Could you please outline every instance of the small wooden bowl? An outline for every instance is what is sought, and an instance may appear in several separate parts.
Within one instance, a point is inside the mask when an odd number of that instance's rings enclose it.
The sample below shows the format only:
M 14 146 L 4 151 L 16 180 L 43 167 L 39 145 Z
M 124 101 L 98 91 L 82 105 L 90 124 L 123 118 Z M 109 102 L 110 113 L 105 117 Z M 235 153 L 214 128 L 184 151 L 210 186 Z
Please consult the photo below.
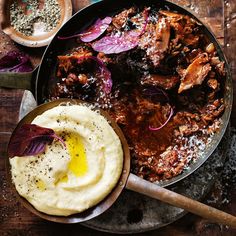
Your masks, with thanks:
M 57 25 L 52 31 L 46 32 L 41 32 L 40 28 L 37 32 L 37 28 L 32 36 L 27 36 L 15 30 L 11 24 L 10 19 L 10 5 L 12 4 L 13 0 L 0 0 L 0 25 L 3 32 L 10 36 L 11 39 L 20 44 L 29 47 L 40 47 L 48 45 L 56 33 L 59 29 L 72 15 L 72 4 L 70 0 L 58 0 L 58 3 L 61 9 L 61 17 L 58 24 Z

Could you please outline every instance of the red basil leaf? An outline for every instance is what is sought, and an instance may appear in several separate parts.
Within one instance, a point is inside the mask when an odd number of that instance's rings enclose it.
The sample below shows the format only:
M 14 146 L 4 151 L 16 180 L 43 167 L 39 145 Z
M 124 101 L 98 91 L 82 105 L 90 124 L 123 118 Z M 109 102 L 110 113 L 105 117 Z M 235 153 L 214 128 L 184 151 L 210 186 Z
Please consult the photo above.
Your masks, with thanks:
M 80 37 L 81 41 L 86 42 L 90 42 L 96 39 L 105 32 L 108 27 L 110 24 L 112 20 L 112 18 L 110 17 L 105 17 L 105 18 L 101 20 L 100 18 L 91 26 L 83 32 L 79 34 L 77 34 L 70 36 L 64 37 L 58 36 L 58 39 L 62 40 L 74 38 Z
M 93 43 L 92 47 L 95 51 L 100 52 L 102 52 L 106 54 L 111 54 L 116 53 L 116 54 L 133 49 L 134 48 L 138 45 L 138 40 L 139 38 L 137 36 L 133 36 L 130 34 L 134 32 L 130 31 L 131 33 L 128 32 L 120 36 L 115 35 L 107 36 L 104 37 L 94 43 Z
M 112 20 L 112 18 L 110 17 L 106 17 L 103 19 L 98 19 L 95 23 L 95 24 L 90 27 L 85 31 L 82 33 L 80 37 L 81 41 L 86 42 L 90 42 L 96 39 L 105 32 Z
M 116 35 L 105 36 L 99 40 L 92 44 L 92 48 L 96 51 L 98 52 L 102 52 L 106 54 L 111 54 L 115 53 L 116 54 L 130 50 L 134 48 L 138 45 L 139 39 L 140 36 L 145 32 L 148 21 L 149 11 L 148 9 L 145 9 L 143 15 L 144 13 L 144 24 L 141 31 L 133 30 L 126 32 L 125 32 L 121 35 L 116 34 Z
M 45 151 L 46 145 L 47 144 L 51 144 L 54 139 L 54 138 L 58 140 L 63 143 L 64 147 L 66 145 L 65 144 L 63 140 L 55 134 L 55 133 L 52 129 L 41 127 L 37 125 L 33 124 L 24 124 L 15 132 L 11 138 L 9 145 L 8 152 L 9 157 L 20 156 L 25 156 L 36 155 L 41 153 Z
M 104 90 L 107 94 L 111 92 L 112 86 L 111 72 L 108 69 L 102 60 L 98 59 L 97 57 L 91 56 L 84 56 L 78 59 L 78 63 L 82 63 L 81 62 L 87 59 L 90 59 L 96 62 L 98 65 L 99 70 L 98 71 L 98 75 L 102 80 L 104 86 L 103 87 Z
M 10 51 L 4 56 L 0 59 L 0 72 L 29 72 L 33 70 L 32 66 L 31 65 L 30 60 L 28 56 L 20 52 L 16 51 Z

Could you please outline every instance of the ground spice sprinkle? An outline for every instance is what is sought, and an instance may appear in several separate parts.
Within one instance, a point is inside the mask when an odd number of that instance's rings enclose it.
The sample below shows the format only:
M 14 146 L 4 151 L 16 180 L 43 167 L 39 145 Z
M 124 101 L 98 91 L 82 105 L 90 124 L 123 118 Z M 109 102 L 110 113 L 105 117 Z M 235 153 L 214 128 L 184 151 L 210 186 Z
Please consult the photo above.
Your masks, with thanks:
M 15 30 L 27 36 L 31 36 L 34 32 L 34 23 L 42 23 L 43 27 L 42 27 L 44 32 L 48 32 L 53 30 L 58 24 L 61 17 L 61 9 L 59 5 L 57 0 L 45 0 L 43 5 L 41 7 L 42 1 L 38 0 L 22 0 L 21 4 L 19 4 L 19 1 L 14 1 L 10 6 L 10 16 L 11 24 Z

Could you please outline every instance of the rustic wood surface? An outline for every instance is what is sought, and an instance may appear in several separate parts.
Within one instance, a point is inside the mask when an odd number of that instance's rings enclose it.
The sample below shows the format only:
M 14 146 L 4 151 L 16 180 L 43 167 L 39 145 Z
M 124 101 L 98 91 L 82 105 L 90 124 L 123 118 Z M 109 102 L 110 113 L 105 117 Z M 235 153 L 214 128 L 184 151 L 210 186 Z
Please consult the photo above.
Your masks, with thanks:
M 19 204 L 14 194 L 11 190 L 6 177 L 4 159 L 6 156 L 5 149 L 11 133 L 17 123 L 19 108 L 24 90 L 5 89 L 1 88 L 0 91 L 0 196 L 0 235 L 82 235 L 86 236 L 95 235 L 113 235 L 106 233 L 100 232 L 86 228 L 78 224 L 74 225 L 65 225 L 48 222 L 37 217 L 32 214 Z M 236 14 L 236 0 L 230 0 L 224 1 L 222 0 L 173 0 L 173 1 L 190 8 L 209 25 L 216 35 L 223 47 L 230 63 L 234 82 L 234 90 L 236 95 Z M 170 225 L 154 231 L 143 233 L 137 235 L 145 235 L 150 236 L 158 235 L 162 236 L 174 235 L 178 236 L 197 235 L 222 235 L 231 236 L 236 235 L 236 230 L 211 223 L 206 220 L 188 213 L 187 215 Z M 236 187 L 234 182 L 228 187 L 227 195 L 228 203 L 222 202 L 222 190 L 225 184 L 225 179 L 219 178 L 214 187 L 204 201 L 208 204 L 213 197 L 218 200 L 214 201 L 211 205 L 232 214 L 236 215 Z M 10 38 L 0 31 L 0 57 L 8 51 L 15 49 L 19 49 L 29 54 L 33 64 L 35 66 L 39 63 L 43 52 L 45 48 L 37 49 L 26 48 L 16 44 L 9 39 Z M 77 9 L 88 4 L 88 0 L 79 1 L 73 0 L 73 6 Z M 232 125 L 236 127 L 236 105 L 234 102 L 234 106 L 231 121 Z

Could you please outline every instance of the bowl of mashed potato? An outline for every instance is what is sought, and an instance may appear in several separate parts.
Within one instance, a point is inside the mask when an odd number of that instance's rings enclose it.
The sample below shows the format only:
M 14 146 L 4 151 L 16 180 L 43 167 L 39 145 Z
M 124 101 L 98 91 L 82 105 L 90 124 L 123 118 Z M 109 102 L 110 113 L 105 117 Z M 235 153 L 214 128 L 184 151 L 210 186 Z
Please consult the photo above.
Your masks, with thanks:
M 86 103 L 74 100 L 68 103 L 68 99 L 60 99 L 38 107 L 26 116 L 18 125 L 13 133 L 8 146 L 8 156 L 11 151 L 11 142 L 14 142 L 14 137 L 22 126 L 24 124 L 29 124 L 53 130 L 62 142 L 57 139 L 45 144 L 44 151 L 36 154 L 17 155 L 13 155 L 9 156 L 9 170 L 13 184 L 23 203 L 29 210 L 44 218 L 58 222 L 70 218 L 69 223 L 74 222 L 79 222 L 93 217 L 101 213 L 107 209 L 118 196 L 122 190 L 122 186 L 119 188 L 122 178 L 127 179 L 122 173 L 124 163 L 124 153 L 128 153 L 127 148 L 127 144 L 121 132 L 114 122 L 111 122 L 104 113 L 99 110 L 94 109 Z

